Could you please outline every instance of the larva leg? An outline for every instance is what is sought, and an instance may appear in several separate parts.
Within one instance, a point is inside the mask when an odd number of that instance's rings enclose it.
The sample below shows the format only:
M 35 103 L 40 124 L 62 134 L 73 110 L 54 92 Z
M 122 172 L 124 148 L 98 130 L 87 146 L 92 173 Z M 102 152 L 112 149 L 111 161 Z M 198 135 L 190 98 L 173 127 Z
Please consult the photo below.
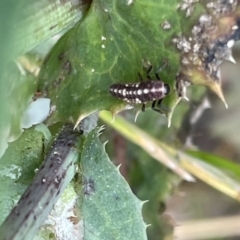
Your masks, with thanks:
M 153 101 L 152 106 L 151 108 L 155 111 L 161 114 L 163 114 L 167 112 L 171 112 L 171 109 L 170 109 L 164 105 L 162 105 L 162 100 L 164 99 L 161 99 L 157 101 Z
M 147 71 L 147 79 L 150 80 L 151 80 L 151 79 L 150 75 L 149 75 L 152 70 L 153 67 L 152 66 L 151 64 Z
M 151 105 L 152 110 L 153 110 L 161 114 L 163 113 L 158 107 L 161 103 L 162 99 L 160 99 L 159 101 L 158 99 L 158 103 L 157 101 L 153 101 L 152 106 Z M 157 107 L 156 104 L 157 103 Z
M 155 75 L 158 80 L 162 80 L 161 79 L 158 74 L 160 72 L 168 65 L 168 63 L 166 59 L 161 67 L 160 67 L 156 70 Z
M 152 110 L 157 112 L 162 113 L 156 106 L 157 101 L 153 101 L 152 106 Z M 158 102 L 159 104 L 159 101 L 163 100 L 161 98 Z M 157 103 L 157 105 L 158 105 L 158 104 Z
M 142 107 L 142 112 L 145 112 L 145 104 L 143 104 Z
M 140 73 L 138 73 L 139 78 L 142 83 L 143 79 Z

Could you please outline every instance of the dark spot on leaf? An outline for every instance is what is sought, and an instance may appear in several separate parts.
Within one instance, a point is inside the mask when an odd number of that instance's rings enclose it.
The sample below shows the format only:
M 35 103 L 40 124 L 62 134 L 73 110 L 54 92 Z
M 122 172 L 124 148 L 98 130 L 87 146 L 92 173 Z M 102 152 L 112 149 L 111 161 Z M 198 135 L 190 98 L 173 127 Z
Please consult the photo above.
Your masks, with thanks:
M 25 221 L 26 220 L 29 218 L 30 212 L 28 212 L 24 217 Z
M 52 196 L 54 192 L 54 189 L 51 189 L 50 192 Z
M 66 169 L 69 169 L 71 165 L 71 163 L 67 165 Z
M 55 80 L 53 84 L 54 87 L 56 87 L 60 85 L 63 79 L 63 77 L 61 76 Z
M 51 185 L 51 181 L 47 181 L 46 184 L 47 187 L 50 187 Z M 50 180 L 51 180 L 51 179 L 50 178 Z
M 17 207 L 18 206 L 15 206 L 13 211 L 15 211 L 13 212 L 17 215 L 15 216 L 20 216 L 20 213 Z
M 121 197 L 117 196 L 116 195 L 115 200 L 119 201 L 121 199 L 119 198 Z
M 61 157 L 57 157 L 56 160 L 56 162 L 60 164 L 62 161 Z
M 84 187 L 83 185 L 84 189 L 84 195 L 88 196 L 93 195 L 96 191 L 95 186 L 95 182 L 90 178 L 87 179 L 86 177 L 84 180 Z
M 23 195 L 23 199 L 28 199 L 31 193 L 31 191 L 28 191 L 24 197 Z
M 58 189 L 60 184 L 62 180 L 58 175 L 54 180 L 54 185 L 56 189 Z
M 48 200 L 45 204 L 45 206 L 48 206 L 49 205 L 49 201 Z
M 55 25 L 50 27 L 49 30 L 50 30 L 54 29 L 57 25 L 58 24 Z
M 53 154 L 58 156 L 59 154 L 60 153 L 56 151 L 55 150 Z M 57 150 L 57 149 L 56 148 L 56 150 Z
M 62 174 L 62 175 L 63 180 L 66 176 L 66 172 L 65 170 Z
M 71 72 L 71 65 L 69 61 L 66 61 L 63 66 L 63 69 L 66 70 L 67 74 L 70 74 Z
M 59 60 L 62 60 L 64 57 L 64 53 L 61 53 L 58 57 Z
M 72 145 L 73 147 L 73 141 L 69 140 L 67 143 L 67 146 L 71 147 Z
M 60 193 L 60 188 L 57 193 L 57 197 Z

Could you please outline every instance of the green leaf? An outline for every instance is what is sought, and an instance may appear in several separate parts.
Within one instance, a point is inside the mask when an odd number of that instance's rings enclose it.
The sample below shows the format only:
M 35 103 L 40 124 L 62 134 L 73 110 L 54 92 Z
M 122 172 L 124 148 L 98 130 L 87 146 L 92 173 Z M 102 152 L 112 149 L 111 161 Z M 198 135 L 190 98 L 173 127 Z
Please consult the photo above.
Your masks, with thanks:
M 64 1 L 64 3 L 54 0 L 50 1 L 46 0 L 41 0 L 37 1 L 31 0 L 24 0 L 17 2 L 13 0 L 9 0 L 1 6 L 1 22 L 4 22 L 5 20 L 11 24 L 8 32 L 6 32 L 6 26 L 4 23 L 5 29 L 0 33 L 8 37 L 9 40 L 12 45 L 11 53 L 13 53 L 13 57 L 15 58 L 22 54 L 24 54 L 43 42 L 52 37 L 61 31 L 71 26 L 80 19 L 81 19 L 84 11 L 84 7 L 79 2 L 74 3 L 69 0 Z
M 18 140 L 14 142 L 9 144 L 9 147 L 1 159 L 0 164 L 0 182 L 1 180 L 0 189 L 0 224 L 4 220 L 32 180 L 35 175 L 35 171 L 39 166 L 41 162 L 42 155 L 44 148 L 44 136 L 45 132 L 49 134 L 48 130 L 43 124 L 41 132 L 34 127 L 24 131 L 22 135 Z
M 3 146 L 0 150 L 0 158 L 2 155 L 7 145 L 7 142 L 16 140 L 22 133 L 21 122 L 24 112 L 25 112 L 36 89 L 35 80 L 34 76 L 29 74 L 24 74 L 26 75 L 20 74 L 19 70 L 13 61 L 9 66 L 8 70 L 6 70 L 2 80 L 7 80 L 9 84 L 4 84 L 3 96 L 5 99 L 4 104 L 8 107 L 8 111 L 6 115 L 1 115 L 1 121 L 5 123 L 1 132 L 0 139 L 0 146 Z
M 206 158 L 207 154 L 200 154 L 200 156 L 203 156 L 203 159 L 195 157 L 199 154 L 187 154 L 179 150 L 178 155 L 178 159 L 181 166 L 195 176 L 218 190 L 240 202 L 239 193 L 240 183 L 238 175 L 232 175 L 240 170 L 238 166 L 235 172 L 226 171 L 223 167 L 224 165 L 227 166 L 227 162 L 220 159 L 219 167 L 216 161 L 217 157 L 213 158 L 213 156 L 209 155 L 209 160 Z M 234 166 L 230 163 L 227 170 L 229 170 Z
M 78 3 L 73 4 L 71 0 L 64 1 L 64 4 L 55 0 L 50 2 L 47 0 L 33 1 L 35 0 L 25 0 L 17 2 L 13 0 L 3 0 L 0 4 L 0 28 L 1 44 L 0 49 L 2 60 L 0 71 L 0 100 L 1 104 L 0 109 L 0 158 L 7 147 L 7 142 L 12 141 L 18 138 L 23 130 L 20 127 L 20 121 L 23 111 L 25 111 L 31 97 L 36 89 L 36 83 L 34 78 L 26 74 L 26 76 L 20 75 L 15 62 L 13 62 L 19 55 L 31 50 L 32 48 L 46 40 L 65 28 L 70 26 L 82 17 L 83 7 Z M 83 8 L 87 8 L 85 4 Z
M 83 218 L 84 240 L 105 239 L 146 239 L 146 226 L 141 216 L 142 202 L 134 196 L 131 190 L 126 182 L 119 172 L 119 169 L 112 164 L 105 152 L 104 146 L 98 139 L 100 129 L 94 129 L 88 136 L 83 146 L 81 158 L 81 167 L 83 183 L 83 187 L 80 194 L 80 214 Z
M 168 61 L 168 67 L 162 71 L 161 76 L 162 80 L 170 85 L 170 94 L 164 98 L 159 108 L 168 118 L 170 124 L 173 112 L 181 97 L 185 97 L 187 82 L 208 86 L 225 102 L 217 72 L 219 68 L 219 63 L 229 55 L 227 44 L 228 40 L 234 37 L 238 33 L 227 32 L 226 39 L 222 40 L 223 29 L 221 23 L 226 17 L 225 13 L 221 16 L 221 20 L 216 20 L 217 34 L 210 42 L 198 35 L 203 31 L 210 40 L 212 32 L 204 25 L 199 17 L 209 12 L 206 3 L 183 3 L 178 5 L 179 1 L 160 2 L 156 0 L 142 1 L 135 1 L 131 4 L 121 1 L 100 1 L 94 0 L 91 5 L 90 9 L 82 21 L 62 37 L 50 53 L 45 62 L 39 77 L 39 90 L 51 98 L 52 104 L 57 109 L 49 119 L 49 123 L 61 120 L 66 121 L 70 116 L 77 123 L 86 116 L 94 111 L 106 109 L 115 113 L 126 106 L 126 102 L 113 97 L 109 93 L 109 86 L 114 83 L 121 83 L 138 82 L 137 72 L 143 75 L 148 65 L 152 64 L 155 70 L 162 65 L 164 60 Z M 213 19 L 214 12 L 212 8 L 207 19 Z M 163 26 L 167 23 L 171 26 L 166 30 Z M 209 22 L 214 28 L 215 20 Z M 186 18 L 187 12 L 191 12 L 190 17 Z M 217 52 L 221 50 L 225 51 L 223 55 Z M 195 29 L 199 29 L 200 33 Z
M 39 76 L 39 90 L 51 98 L 53 106 L 56 106 L 56 110 L 51 116 L 49 120 L 50 123 L 61 120 L 65 121 L 71 116 L 75 122 L 81 119 L 88 114 L 97 110 L 107 109 L 114 112 L 127 104 L 111 96 L 108 91 L 111 84 L 116 83 L 139 82 L 138 72 L 145 76 L 146 69 L 142 67 L 151 63 L 155 70 L 162 65 L 164 60 L 168 60 L 169 66 L 161 72 L 161 78 L 171 86 L 171 93 L 163 101 L 167 108 L 173 110 L 179 99 L 175 90 L 175 76 L 178 70 L 179 58 L 179 53 L 175 49 L 171 43 L 171 38 L 174 33 L 180 30 L 179 18 L 175 11 L 178 1 L 172 0 L 167 3 L 161 2 L 155 0 L 143 1 L 135 1 L 133 4 L 127 5 L 126 1 L 115 1 L 117 0 L 99 1 L 94 0 L 89 11 L 83 20 L 61 38 L 52 50 L 44 63 Z M 160 26 L 167 19 L 173 26 L 167 31 Z
M 29 99 L 28 91 L 25 84 L 23 84 L 24 81 L 24 77 L 20 77 L 20 73 L 17 68 L 15 63 L 13 61 L 19 52 L 19 43 L 14 31 L 17 21 L 17 16 L 15 7 L 18 6 L 17 2 L 4 0 L 0 2 L 0 30 L 1 40 L 0 49 L 2 60 L 0 67 L 0 135 L 0 158 L 7 147 L 7 142 L 15 139 L 20 136 L 21 132 L 19 125 L 19 123 L 24 106 Z M 29 80 L 28 76 L 25 80 L 26 82 Z M 32 87 L 31 82 L 29 87 L 30 88 Z M 27 94 L 24 96 L 21 94 Z
M 229 174 L 231 174 L 235 176 L 233 177 L 240 179 L 240 165 L 233 162 L 229 159 L 225 159 L 221 157 L 217 156 L 213 154 L 201 151 L 187 151 L 188 154 L 192 156 L 196 157 L 214 166 L 223 170 Z
M 164 166 L 155 161 L 146 153 L 145 153 L 136 146 L 131 146 L 132 144 L 128 142 L 128 159 L 125 161 L 128 161 L 128 169 L 130 168 L 128 175 L 128 181 L 134 192 L 140 199 L 148 199 L 148 203 L 145 204 L 143 210 L 143 216 L 146 222 L 150 225 L 147 230 L 148 239 L 154 240 L 165 239 L 168 234 L 172 233 L 172 227 L 165 217 L 163 213 L 165 209 L 165 205 L 169 199 L 172 194 L 173 190 L 178 184 L 180 180 L 178 176 L 171 172 Z M 134 161 L 129 161 L 132 159 Z

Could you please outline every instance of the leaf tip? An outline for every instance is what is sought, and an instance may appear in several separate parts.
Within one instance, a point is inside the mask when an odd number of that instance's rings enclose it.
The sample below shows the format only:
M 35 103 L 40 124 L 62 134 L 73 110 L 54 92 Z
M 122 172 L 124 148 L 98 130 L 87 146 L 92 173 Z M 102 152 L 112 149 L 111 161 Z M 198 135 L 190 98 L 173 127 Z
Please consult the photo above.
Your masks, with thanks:
M 209 85 L 211 90 L 218 96 L 225 106 L 226 109 L 228 109 L 228 105 L 225 99 L 222 89 L 220 84 L 213 82 L 210 84 Z
M 84 118 L 85 118 L 91 114 L 92 114 L 97 111 L 95 111 L 94 109 L 94 111 L 83 113 L 85 114 L 80 114 L 74 126 L 73 130 L 75 130 Z

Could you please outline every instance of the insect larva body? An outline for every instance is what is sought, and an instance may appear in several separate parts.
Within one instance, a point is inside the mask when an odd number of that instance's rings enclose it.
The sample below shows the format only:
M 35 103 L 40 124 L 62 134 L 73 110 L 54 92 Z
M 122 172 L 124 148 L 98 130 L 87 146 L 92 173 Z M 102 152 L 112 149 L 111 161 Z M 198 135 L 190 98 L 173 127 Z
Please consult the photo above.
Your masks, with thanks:
M 143 80 L 140 74 L 139 75 L 141 81 L 137 83 L 132 83 L 122 84 L 118 83 L 111 85 L 109 91 L 113 96 L 123 100 L 130 103 L 131 104 L 143 104 L 142 109 L 144 112 L 145 108 L 145 103 L 149 102 L 153 102 L 152 105 L 152 109 L 159 112 L 161 111 L 155 107 L 155 106 L 157 102 L 157 106 L 160 105 L 161 101 L 165 96 L 169 94 L 170 90 L 170 89 L 169 85 L 161 81 L 158 75 L 158 72 L 166 66 L 166 63 L 165 65 L 157 70 L 155 74 L 156 78 L 156 80 L 152 80 L 149 75 L 150 71 L 151 71 L 152 67 L 147 71 L 147 81 L 143 81 Z
M 169 92 L 169 86 L 161 81 L 148 80 L 148 81 L 138 83 L 122 84 L 114 84 L 110 86 L 110 93 L 114 96 L 118 98 L 126 101 L 132 104 L 142 103 L 146 103 L 147 102 L 161 99 L 165 97 Z

